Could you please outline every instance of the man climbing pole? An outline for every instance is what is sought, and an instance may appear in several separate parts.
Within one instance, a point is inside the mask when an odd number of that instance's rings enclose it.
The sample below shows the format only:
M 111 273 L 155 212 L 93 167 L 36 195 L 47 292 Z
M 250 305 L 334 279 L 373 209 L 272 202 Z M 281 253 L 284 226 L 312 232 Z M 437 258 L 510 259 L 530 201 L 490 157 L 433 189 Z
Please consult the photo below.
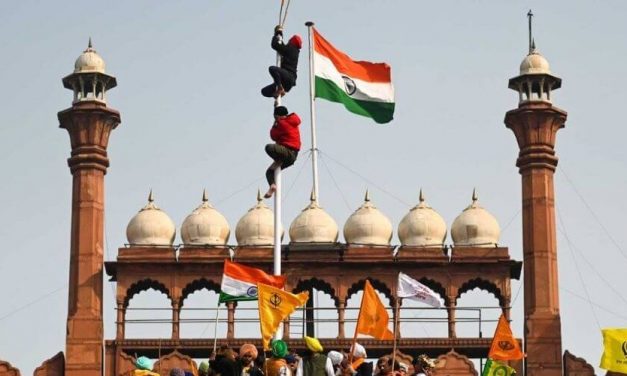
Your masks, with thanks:
M 301 146 L 299 127 L 301 120 L 296 113 L 289 113 L 287 108 L 283 106 L 279 106 L 274 109 L 274 115 L 275 121 L 271 129 L 270 134 L 271 139 L 276 142 L 273 144 L 267 144 L 265 148 L 266 153 L 273 159 L 273 163 L 269 167 L 266 172 L 266 178 L 270 188 L 264 196 L 266 198 L 271 198 L 277 188 L 274 179 L 274 170 L 278 167 L 284 169 L 294 164 Z
M 262 95 L 266 97 L 272 97 L 277 98 L 282 96 L 289 92 L 292 87 L 296 85 L 298 60 L 300 51 L 302 47 L 302 38 L 298 35 L 293 35 L 285 45 L 282 40 L 283 34 L 283 29 L 281 25 L 277 25 L 274 30 L 274 35 L 272 39 L 271 46 L 277 52 L 280 57 L 280 66 L 269 66 L 269 72 L 274 82 L 261 90 Z

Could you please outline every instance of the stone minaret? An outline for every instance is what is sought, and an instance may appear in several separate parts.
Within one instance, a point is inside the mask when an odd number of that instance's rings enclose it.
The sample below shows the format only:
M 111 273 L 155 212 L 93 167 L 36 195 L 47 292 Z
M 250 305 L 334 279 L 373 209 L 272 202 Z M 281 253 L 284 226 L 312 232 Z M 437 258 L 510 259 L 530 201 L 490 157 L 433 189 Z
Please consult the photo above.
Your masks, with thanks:
M 526 357 L 526 375 L 532 376 L 541 375 L 562 376 L 562 364 L 561 326 L 559 304 L 554 189 L 553 177 L 558 161 L 554 149 L 557 131 L 564 126 L 567 116 L 566 112 L 552 105 L 551 96 L 553 90 L 560 88 L 561 79 L 552 75 L 547 60 L 535 49 L 535 43 L 530 39 L 529 53 L 520 65 L 520 75 L 509 80 L 509 87 L 519 93 L 519 107 L 506 113 L 505 125 L 514 132 L 520 150 L 516 164 L 522 177 L 522 204 L 524 279 L 524 334 Z
M 68 130 L 72 149 L 68 164 L 73 177 L 72 200 L 72 210 L 68 307 L 65 362 L 65 376 L 101 376 L 103 371 L 103 266 L 104 226 L 104 176 L 109 165 L 107 146 L 110 133 L 120 122 L 119 112 L 107 106 L 105 94 L 107 90 L 117 86 L 115 77 L 105 74 L 105 63 L 92 47 L 90 39 L 88 48 L 79 56 L 75 63 L 74 72 L 63 79 L 63 85 L 74 92 L 72 107 L 58 113 L 60 127 Z

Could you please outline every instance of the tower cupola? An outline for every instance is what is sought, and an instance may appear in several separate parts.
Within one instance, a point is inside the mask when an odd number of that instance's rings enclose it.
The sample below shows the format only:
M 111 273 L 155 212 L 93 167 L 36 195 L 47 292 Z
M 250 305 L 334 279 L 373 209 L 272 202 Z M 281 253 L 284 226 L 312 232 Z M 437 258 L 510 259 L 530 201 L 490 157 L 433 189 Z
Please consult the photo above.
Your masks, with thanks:
M 76 59 L 73 73 L 63 78 L 62 82 L 65 88 L 72 90 L 74 94 L 73 100 L 73 104 L 85 101 L 93 101 L 106 103 L 106 91 L 118 85 L 115 77 L 105 73 L 105 62 L 92 46 L 91 38 L 90 37 L 87 49 Z
M 520 65 L 519 76 L 510 79 L 508 87 L 513 90 L 519 92 L 519 105 L 532 102 L 551 102 L 551 95 L 552 91 L 561 88 L 561 78 L 552 75 L 548 61 L 537 49 L 532 34 L 532 25 L 531 20 L 533 16 L 530 10 L 528 14 L 529 20 L 529 50 L 528 54 L 523 60 Z

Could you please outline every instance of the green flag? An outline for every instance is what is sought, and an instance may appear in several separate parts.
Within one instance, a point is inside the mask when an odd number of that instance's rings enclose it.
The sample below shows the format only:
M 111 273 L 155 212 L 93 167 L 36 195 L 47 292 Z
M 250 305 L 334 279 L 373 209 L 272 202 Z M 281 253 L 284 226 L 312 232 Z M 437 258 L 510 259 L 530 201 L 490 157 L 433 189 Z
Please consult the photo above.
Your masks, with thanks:
M 515 369 L 504 364 L 498 362 L 491 359 L 488 359 L 483 369 L 482 376 L 508 376 L 515 375 L 516 373 Z

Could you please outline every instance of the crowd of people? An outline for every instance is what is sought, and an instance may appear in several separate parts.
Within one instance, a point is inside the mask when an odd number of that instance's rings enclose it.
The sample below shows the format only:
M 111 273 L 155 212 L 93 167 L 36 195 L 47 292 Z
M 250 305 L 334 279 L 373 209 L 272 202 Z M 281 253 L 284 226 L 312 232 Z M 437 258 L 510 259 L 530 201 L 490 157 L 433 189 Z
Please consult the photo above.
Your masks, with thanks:
M 378 359 L 375 366 L 368 360 L 366 350 L 363 346 L 357 343 L 347 352 L 333 350 L 326 353 L 318 339 L 305 336 L 306 352 L 301 356 L 290 350 L 284 340 L 272 340 L 271 345 L 271 350 L 268 358 L 252 344 L 243 344 L 237 353 L 230 347 L 222 347 L 206 361 L 200 363 L 197 373 L 176 368 L 170 370 L 169 376 L 429 376 L 435 366 L 435 362 L 423 353 L 412 360 L 413 372 L 410 373 L 411 366 L 389 356 L 384 356 Z M 132 376 L 160 376 L 153 369 L 150 359 L 143 357 L 138 357 L 136 363 L 136 369 Z

